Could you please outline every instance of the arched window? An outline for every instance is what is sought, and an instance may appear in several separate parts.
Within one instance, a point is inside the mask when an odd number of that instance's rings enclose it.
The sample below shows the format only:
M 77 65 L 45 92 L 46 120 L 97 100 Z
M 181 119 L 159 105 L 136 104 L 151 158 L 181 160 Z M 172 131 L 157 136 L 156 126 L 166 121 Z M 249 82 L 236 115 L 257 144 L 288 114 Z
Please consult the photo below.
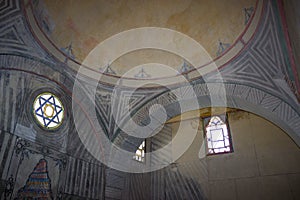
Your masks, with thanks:
M 207 150 L 208 155 L 223 153 L 228 153 L 233 151 L 230 132 L 228 126 L 226 118 L 226 115 L 222 115 L 220 116 L 213 116 L 209 118 L 204 118 L 204 123 L 206 124 L 205 129 L 206 136 Z
M 135 154 L 133 158 L 135 160 L 140 162 L 144 162 L 145 158 L 145 139 L 140 145 L 138 149 L 137 149 Z

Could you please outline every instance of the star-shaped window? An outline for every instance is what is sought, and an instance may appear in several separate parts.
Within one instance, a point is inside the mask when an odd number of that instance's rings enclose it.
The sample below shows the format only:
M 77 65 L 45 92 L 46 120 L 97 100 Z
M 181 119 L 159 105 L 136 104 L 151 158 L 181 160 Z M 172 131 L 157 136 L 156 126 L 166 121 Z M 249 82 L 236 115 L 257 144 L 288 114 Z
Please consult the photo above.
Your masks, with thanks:
M 61 125 L 64 115 L 64 110 L 63 106 L 61 102 L 54 94 L 50 93 L 43 93 L 39 95 L 38 95 L 35 100 L 33 106 L 33 113 L 36 119 L 40 125 L 44 128 L 49 129 L 53 129 L 57 128 Z

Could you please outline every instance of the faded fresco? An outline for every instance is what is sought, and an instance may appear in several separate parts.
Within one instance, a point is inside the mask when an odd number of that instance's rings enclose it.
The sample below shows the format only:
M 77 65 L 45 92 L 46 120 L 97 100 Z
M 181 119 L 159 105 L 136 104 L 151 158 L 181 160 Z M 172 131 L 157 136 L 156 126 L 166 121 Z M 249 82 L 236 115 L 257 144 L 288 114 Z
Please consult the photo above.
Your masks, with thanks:
M 81 62 L 97 44 L 110 37 L 120 32 L 135 28 L 144 27 L 156 27 L 167 28 L 178 31 L 187 35 L 201 44 L 211 57 L 214 58 L 221 55 L 226 49 L 232 45 L 243 31 L 253 13 L 256 2 L 255 0 L 231 0 L 224 3 L 220 1 L 190 0 L 192 1 L 98 1 L 50 1 L 44 0 L 35 2 L 34 6 L 37 20 L 45 33 L 55 45 L 72 58 Z M 111 65 L 116 74 L 121 75 L 133 67 L 148 61 L 154 62 L 159 61 L 178 70 L 183 66 L 183 58 L 174 54 L 158 50 L 139 50 L 122 56 Z M 152 77 L 158 76 L 153 73 Z
M 284 26 L 281 21 L 279 1 L 232 0 L 224 1 L 220 0 L 160 1 L 114 1 L 2 0 L 0 4 L 0 200 L 21 199 L 89 200 L 104 199 L 128 200 L 219 199 L 299 199 L 300 167 L 300 115 L 299 96 L 290 83 L 297 80 L 289 78 L 292 71 L 287 42 L 284 36 Z M 188 72 L 194 67 L 180 56 L 160 50 L 148 49 L 131 52 L 106 65 L 104 73 L 111 79 L 142 63 L 161 62 L 176 69 L 176 75 L 184 75 L 191 87 L 175 84 L 168 88 L 158 86 L 134 88 L 120 87 L 104 82 L 98 82 L 94 97 L 90 93 L 93 88 L 89 81 L 79 90 L 83 95 L 79 100 L 74 97 L 74 84 L 77 74 L 75 62 L 81 62 L 94 46 L 108 37 L 119 32 L 142 26 L 158 26 L 177 30 L 190 36 L 202 44 L 213 59 L 221 59 L 219 74 L 212 72 L 190 79 Z M 91 135 L 102 132 L 110 142 L 131 153 L 129 157 L 125 157 L 129 164 L 143 166 L 164 162 L 169 164 L 158 170 L 139 174 L 120 171 L 106 165 L 98 159 L 97 154 L 106 153 L 112 161 L 119 155 L 110 149 L 92 152 L 87 144 L 94 144 Z M 161 128 L 157 134 L 145 139 L 131 136 L 120 129 L 117 119 L 127 126 L 135 127 L 127 121 L 132 117 L 135 123 L 144 126 L 148 125 L 150 109 L 160 112 L 165 109 L 167 116 L 163 124 L 157 123 L 155 129 Z M 212 113 L 226 125 L 226 139 L 220 140 L 207 136 L 209 130 L 220 129 L 207 129 Z M 182 142 L 190 133 L 195 133 L 195 137 L 186 151 L 176 160 L 169 159 L 182 146 L 173 144 L 173 138 L 182 133 Z M 148 65 L 130 74 L 134 84 L 155 77 Z M 199 108 L 182 113 L 180 107 L 180 99 L 189 108 L 192 94 L 199 104 Z M 218 147 L 210 147 L 224 141 L 222 148 L 230 147 L 228 151 L 214 153 Z M 219 97 L 226 96 L 226 105 L 221 97 L 216 107 L 211 102 L 210 96 Z M 170 146 L 157 154 L 145 155 L 145 153 L 161 149 L 171 142 Z M 52 128 L 48 126 L 63 110 L 63 115 Z M 61 104 L 55 103 L 56 99 L 43 97 L 44 93 L 55 95 Z M 100 126 L 96 129 L 90 120 L 98 120 Z M 79 129 L 86 133 L 86 141 L 80 137 Z M 90 99 L 94 100 L 93 109 L 87 109 Z M 179 91 L 182 99 L 173 94 Z M 91 119 L 93 110 L 98 114 Z M 73 112 L 74 108 L 79 109 L 78 113 Z M 36 30 L 43 32 L 38 36 Z M 128 108 L 128 112 L 124 112 L 123 108 Z M 162 72 L 156 69 L 157 75 Z M 240 36 L 247 29 L 246 34 Z M 181 123 L 183 129 L 178 128 Z

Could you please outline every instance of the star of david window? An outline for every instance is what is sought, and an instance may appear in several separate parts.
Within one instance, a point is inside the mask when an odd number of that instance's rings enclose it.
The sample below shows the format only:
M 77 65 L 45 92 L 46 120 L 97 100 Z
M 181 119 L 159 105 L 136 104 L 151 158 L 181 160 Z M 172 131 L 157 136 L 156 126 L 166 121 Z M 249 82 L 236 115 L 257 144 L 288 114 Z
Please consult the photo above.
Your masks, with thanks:
M 39 95 L 38 95 L 35 100 L 33 106 L 33 113 L 38 123 L 44 128 L 49 129 L 53 129 L 57 128 L 61 125 L 64 115 L 64 110 L 63 106 L 61 102 L 54 94 L 50 93 L 43 93 Z
M 223 153 L 228 153 L 233 152 L 233 148 L 231 140 L 231 137 L 227 122 L 226 115 L 221 115 L 219 116 L 213 116 L 209 118 L 205 118 L 204 120 L 206 137 L 207 149 L 207 155 L 211 155 Z

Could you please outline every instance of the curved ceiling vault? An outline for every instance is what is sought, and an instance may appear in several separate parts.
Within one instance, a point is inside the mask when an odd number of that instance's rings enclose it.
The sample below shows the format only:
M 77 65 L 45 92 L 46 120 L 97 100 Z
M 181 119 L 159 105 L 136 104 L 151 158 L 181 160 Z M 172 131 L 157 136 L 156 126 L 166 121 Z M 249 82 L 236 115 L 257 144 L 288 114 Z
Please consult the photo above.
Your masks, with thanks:
M 181 73 L 186 73 L 197 67 L 198 72 L 190 73 L 189 78 L 196 78 L 225 64 L 238 54 L 246 45 L 255 31 L 262 11 L 262 1 L 248 0 L 231 0 L 225 4 L 218 1 L 193 0 L 185 1 L 165 1 L 161 2 L 151 1 L 88 1 L 76 1 L 56 1 L 45 0 L 41 1 L 25 1 L 26 6 L 25 11 L 28 21 L 35 36 L 43 45 L 46 50 L 63 62 L 67 62 L 72 69 L 78 70 L 81 64 L 94 72 L 104 73 L 110 77 L 104 81 L 114 84 L 120 76 L 131 86 L 136 80 L 157 78 L 174 77 Z M 166 40 L 177 45 L 172 52 L 149 46 L 139 49 L 132 49 L 111 59 L 101 60 L 93 63 L 85 62 L 87 58 L 97 46 L 109 38 L 126 31 L 144 27 L 155 27 L 168 29 L 183 34 L 198 43 L 202 50 L 196 51 L 192 45 L 188 45 L 185 51 L 192 55 L 197 54 L 196 58 L 187 58 L 176 51 L 182 48 L 182 39 L 174 35 L 163 38 L 163 34 L 150 40 Z M 146 31 L 144 37 L 139 33 L 135 33 L 120 41 L 110 42 L 105 49 L 125 49 L 126 40 L 130 40 L 131 44 L 142 45 L 153 34 Z M 168 81 L 168 83 L 176 83 L 176 79 Z M 172 70 L 164 70 L 168 65 Z
M 236 57 L 229 63 L 220 70 L 220 74 L 211 73 L 207 75 L 208 82 L 204 83 L 196 81 L 193 85 L 193 89 L 199 101 L 200 108 L 215 106 L 238 108 L 254 113 L 265 118 L 274 123 L 287 132 L 294 141 L 300 146 L 300 132 L 299 134 L 300 125 L 299 121 L 300 115 L 299 103 L 292 91 L 286 82 L 283 75 L 286 70 L 290 67 L 289 62 L 286 58 L 285 47 L 285 41 L 281 34 L 282 29 L 278 12 L 273 1 L 265 1 L 263 7 L 264 11 L 254 36 L 251 41 L 238 57 Z M 140 124 L 147 124 L 148 118 L 148 112 L 152 106 L 157 104 L 162 105 L 166 108 L 173 108 L 177 106 L 179 102 L 185 103 L 187 111 L 195 110 L 193 107 L 189 106 L 193 91 L 187 90 L 185 86 L 169 91 L 168 91 L 155 98 L 148 98 L 148 101 L 143 101 L 143 105 L 137 106 L 132 117 L 134 121 Z M 170 109 L 168 112 L 168 119 L 180 114 L 179 109 Z M 186 98 L 177 99 L 170 93 L 181 93 Z M 159 118 L 158 113 L 162 112 L 162 109 L 158 107 L 152 115 Z M 122 141 L 126 143 L 124 139 L 117 138 L 117 141 Z M 126 121 L 130 115 L 126 115 L 123 120 Z M 118 134 L 118 129 L 115 136 L 120 137 L 124 137 Z M 152 127 L 153 131 L 160 126 Z
M 178 5 L 169 5 L 174 9 L 169 12 L 158 12 L 161 8 L 158 3 L 152 6 L 144 21 L 140 21 L 143 9 L 141 5 L 116 1 L 111 6 L 110 1 L 106 1 L 104 8 L 95 7 L 94 10 L 103 9 L 109 18 L 114 17 L 117 12 L 129 18 L 116 19 L 125 26 L 111 27 L 112 21 L 106 21 L 108 27 L 99 40 L 107 38 L 111 34 L 127 29 L 134 28 L 141 22 L 154 26 L 162 24 L 164 28 L 173 28 L 186 34 L 200 42 L 212 58 L 220 73 L 211 73 L 210 65 L 195 66 L 205 70 L 206 83 L 191 71 L 186 74 L 192 79 L 191 85 L 199 103 L 199 108 L 212 106 L 210 99 L 215 98 L 215 106 L 238 108 L 261 116 L 274 123 L 282 129 L 300 146 L 300 110 L 299 103 L 287 83 L 285 75 L 289 69 L 290 65 L 279 12 L 275 1 L 268 0 L 248 1 L 232 1 L 237 9 L 233 12 L 229 12 L 231 3 L 222 8 L 212 7 L 210 15 L 214 14 L 216 18 L 208 23 L 213 27 L 222 27 L 214 34 L 199 34 L 204 30 L 209 32 L 210 28 L 202 29 L 195 19 L 202 20 L 202 16 L 193 12 L 194 9 L 205 9 L 198 6 L 196 1 L 183 1 Z M 93 157 L 89 154 L 77 136 L 74 124 L 71 107 L 72 91 L 77 71 L 81 63 L 80 59 L 95 43 L 95 35 L 88 35 L 83 39 L 76 34 L 77 27 L 75 21 L 66 19 L 60 23 L 69 22 L 69 30 L 74 36 L 70 37 L 61 33 L 55 33 L 55 27 L 47 26 L 47 20 L 55 22 L 55 17 L 51 17 L 51 1 L 44 1 L 44 8 L 49 8 L 47 12 L 38 13 L 33 2 L 43 2 L 26 0 L 22 1 L 10 0 L 0 4 L 0 71 L 1 78 L 0 85 L 3 90 L 0 94 L 3 104 L 0 105 L 2 111 L 1 120 L 2 131 L 33 141 L 26 132 L 39 130 L 38 135 L 43 133 L 34 126 L 30 127 L 31 121 L 27 114 L 30 106 L 31 96 L 42 90 L 56 90 L 61 96 L 65 98 L 68 123 L 64 125 L 60 131 L 49 136 L 45 133 L 45 138 L 39 138 L 41 144 L 63 153 L 70 152 L 67 156 L 93 161 Z M 178 101 L 171 92 L 175 92 L 184 96 L 181 100 L 188 110 L 195 110 L 189 103 L 189 97 L 195 97 L 184 86 L 179 85 L 170 92 L 163 88 L 142 88 L 131 95 L 131 88 L 125 87 L 117 91 L 117 99 L 113 93 L 114 85 L 106 84 L 99 84 L 95 96 L 91 97 L 89 93 L 89 86 L 83 83 L 82 92 L 85 96 L 80 101 L 80 118 L 86 133 L 103 132 L 117 144 L 127 149 L 135 150 L 140 141 L 128 139 L 115 123 L 115 116 L 121 122 L 126 122 L 130 116 L 137 124 L 147 124 L 148 111 L 152 106 L 158 104 L 167 109 L 168 119 L 181 114 L 178 105 Z M 172 54 L 155 50 L 148 49 L 141 51 L 134 51 L 119 57 L 110 64 L 115 73 L 105 73 L 109 80 L 116 81 L 126 68 L 139 65 L 142 59 L 148 62 L 158 62 L 164 60 L 166 65 L 177 66 L 182 64 L 182 59 Z M 101 120 L 101 127 L 95 131 L 89 118 L 91 111 L 87 106 L 89 100 L 94 100 L 96 95 L 96 105 L 97 119 Z M 244 25 L 245 9 L 253 6 L 253 14 L 248 16 L 249 23 Z M 224 43 L 228 43 L 227 49 L 217 56 L 219 40 Z M 145 79 L 130 76 L 124 79 L 132 84 Z M 135 23 L 135 27 L 127 27 L 125 22 L 130 19 Z M 73 56 L 66 57 L 68 53 L 68 47 L 72 43 Z M 67 141 L 73 141 L 75 150 L 67 148 Z M 163 108 L 153 106 L 153 115 L 160 112 Z M 191 21 L 197 28 L 189 24 L 185 26 L 179 18 L 186 21 Z M 70 3 L 72 1 L 52 1 L 58 5 Z M 101 73 L 100 66 L 89 70 Z M 130 112 L 123 112 L 123 107 L 130 107 Z M 51 34 L 45 33 L 49 31 L 58 36 L 51 38 Z M 208 1 L 210 6 L 220 1 Z M 223 26 L 214 23 L 227 21 Z M 74 39 L 75 35 L 79 39 L 76 44 Z M 231 18 L 233 27 L 229 26 Z M 145 67 L 146 73 L 151 72 Z M 119 9 L 125 5 L 125 10 Z M 137 57 L 141 60 L 132 60 Z M 231 29 L 236 29 L 234 34 Z M 217 35 L 222 32 L 221 36 Z M 223 37 L 228 34 L 227 38 Z
M 286 83 L 283 75 L 290 63 L 286 58 L 285 47 L 284 49 L 285 42 L 280 32 L 281 29 L 279 15 L 273 1 L 258 1 L 256 5 L 256 13 L 261 13 L 257 19 L 255 14 L 251 22 L 257 21 L 251 29 L 252 22 L 248 25 L 248 29 L 235 45 L 243 44 L 237 54 L 231 53 L 233 47 L 222 56 L 216 59 L 217 66 L 221 63 L 218 59 L 225 59 L 227 63 L 220 71 L 227 99 L 227 105 L 221 104 L 219 106 L 238 108 L 250 111 L 276 123 L 280 127 L 285 130 L 294 140 L 299 145 L 300 114 L 299 107 L 297 100 Z M 19 20 L 19 15 L 15 15 L 16 24 L 10 23 L 2 26 L 6 30 L 11 30 L 11 27 L 15 27 L 14 32 L 16 40 L 14 45 L 7 45 L 11 38 L 5 39 L 6 35 L 2 35 L 1 45 L 8 48 L 0 50 L 6 54 L 1 54 L 2 69 L 18 68 L 21 70 L 28 70 L 54 79 L 72 89 L 72 83 L 64 84 L 66 74 L 58 68 L 67 66 L 62 64 L 58 65 L 51 59 L 52 65 L 46 70 L 38 64 L 31 65 L 35 62 L 44 62 L 52 57 L 39 49 L 38 44 L 34 42 L 30 35 L 22 34 L 29 30 L 24 22 Z M 132 114 L 120 112 L 116 114 L 123 122 L 129 115 L 140 116 L 145 116 L 144 112 L 148 105 L 160 98 L 162 99 L 162 104 L 170 105 L 173 100 L 171 95 L 166 92 L 159 94 L 154 87 L 152 90 L 142 90 L 134 94 L 134 100 L 131 106 Z M 118 130 L 113 123 L 111 115 L 115 111 L 112 107 L 112 90 L 108 87 L 104 87 L 97 91 L 97 109 L 103 121 L 103 130 L 117 137 Z M 219 86 L 215 83 L 220 82 L 220 78 L 213 73 L 207 75 L 211 88 L 210 94 L 206 93 L 208 84 L 199 83 L 195 83 L 193 87 L 198 97 L 207 96 L 211 94 L 220 94 Z M 64 61 L 65 57 L 58 57 L 62 54 L 55 54 L 55 49 L 48 39 L 42 38 L 43 34 L 37 36 L 37 27 L 33 27 L 32 31 L 36 40 L 40 42 L 39 45 L 46 47 L 55 57 Z M 126 89 L 118 93 L 118 98 L 114 103 L 115 108 L 119 108 L 125 105 L 130 98 Z M 30 13 L 26 11 L 26 17 L 32 27 L 34 25 Z M 30 3 L 24 9 L 31 9 Z M 72 68 L 72 62 L 65 63 Z M 141 117 L 137 122 L 143 122 Z M 7 55 L 8 50 L 11 55 Z M 263 12 L 257 12 L 258 9 Z M 173 115 L 170 111 L 169 115 Z

